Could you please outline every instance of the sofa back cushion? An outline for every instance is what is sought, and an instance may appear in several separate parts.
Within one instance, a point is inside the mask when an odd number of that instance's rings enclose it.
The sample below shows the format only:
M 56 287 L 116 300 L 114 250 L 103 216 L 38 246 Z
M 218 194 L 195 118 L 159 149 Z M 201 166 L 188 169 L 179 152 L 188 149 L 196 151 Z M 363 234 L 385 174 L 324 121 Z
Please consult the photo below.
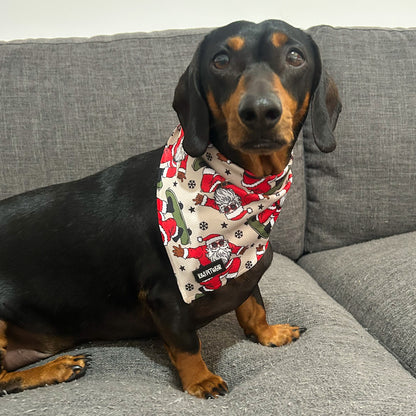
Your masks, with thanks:
M 311 131 L 309 121 L 304 128 L 304 135 L 307 191 L 307 217 L 305 243 L 305 251 L 312 252 L 333 248 L 416 229 L 416 30 L 350 29 L 321 26 L 310 29 L 310 33 L 319 45 L 325 66 L 335 79 L 340 91 L 343 107 L 336 130 L 337 148 L 333 153 L 326 155 L 319 152 L 310 137 Z
M 181 74 L 189 62 L 206 29 L 190 30 L 127 34 L 81 39 L 61 39 L 0 42 L 0 199 L 34 188 L 81 178 L 133 155 L 162 146 L 179 120 L 171 106 L 174 89 Z M 303 146 L 301 141 L 297 144 L 294 165 L 294 184 L 289 194 L 282 213 L 271 238 L 273 248 L 295 259 L 303 253 L 305 213 L 305 200 Z M 137 178 L 138 183 L 145 178 Z
M 150 35 L 142 34 L 120 35 L 87 39 L 62 39 L 18 41 L 0 44 L 0 90 L 2 94 L 0 109 L 0 198 L 41 186 L 80 178 L 136 154 L 162 145 L 178 122 L 171 105 L 174 87 L 189 58 L 201 37 L 201 33 L 197 31 L 185 35 L 172 32 Z

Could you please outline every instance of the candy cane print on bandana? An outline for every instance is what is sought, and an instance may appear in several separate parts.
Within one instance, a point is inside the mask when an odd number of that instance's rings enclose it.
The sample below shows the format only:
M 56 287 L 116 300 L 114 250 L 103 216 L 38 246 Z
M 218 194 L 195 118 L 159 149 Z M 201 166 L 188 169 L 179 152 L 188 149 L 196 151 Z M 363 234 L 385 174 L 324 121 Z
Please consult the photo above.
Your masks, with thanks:
M 157 205 L 159 225 L 162 239 L 184 301 L 189 304 L 196 299 L 225 285 L 228 280 L 237 278 L 256 264 L 266 251 L 271 230 L 278 217 L 286 195 L 292 183 L 291 160 L 281 174 L 259 178 L 230 161 L 211 144 L 201 157 L 193 158 L 185 152 L 182 145 L 184 137 L 183 129 L 179 125 L 171 135 L 161 157 L 159 174 L 160 178 L 157 187 Z

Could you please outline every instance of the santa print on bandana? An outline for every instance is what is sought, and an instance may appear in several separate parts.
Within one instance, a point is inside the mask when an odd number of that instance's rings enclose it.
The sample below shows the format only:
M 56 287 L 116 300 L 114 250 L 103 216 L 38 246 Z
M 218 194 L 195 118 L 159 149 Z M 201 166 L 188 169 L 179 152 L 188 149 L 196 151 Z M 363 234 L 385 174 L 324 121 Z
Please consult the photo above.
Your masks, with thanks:
M 254 266 L 266 251 L 270 232 L 279 215 L 283 202 L 292 182 L 291 161 L 281 174 L 258 178 L 230 161 L 219 152 L 213 145 L 209 145 L 206 151 L 201 157 L 193 158 L 185 152 L 182 145 L 184 133 L 179 125 L 171 135 L 162 155 L 157 188 L 157 211 L 162 240 L 166 249 L 184 301 L 188 303 L 225 285 L 228 280 L 236 278 Z

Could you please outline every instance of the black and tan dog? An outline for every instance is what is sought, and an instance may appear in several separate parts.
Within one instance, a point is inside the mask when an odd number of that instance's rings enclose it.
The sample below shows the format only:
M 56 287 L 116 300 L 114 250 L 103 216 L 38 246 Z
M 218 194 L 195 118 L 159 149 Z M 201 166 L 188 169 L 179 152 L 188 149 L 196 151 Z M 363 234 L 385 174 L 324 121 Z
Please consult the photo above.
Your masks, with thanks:
M 295 326 L 268 324 L 258 285 L 259 280 L 272 261 L 271 247 L 257 265 L 222 288 L 189 304 L 182 300 L 161 239 L 156 212 L 156 187 L 162 148 L 137 156 L 84 179 L 31 191 L 2 201 L 0 209 L 0 391 L 11 393 L 40 386 L 72 380 L 85 374 L 89 358 L 84 355 L 63 356 L 41 366 L 24 370 L 17 369 L 88 340 L 112 340 L 160 335 L 180 376 L 184 390 L 197 397 L 215 397 L 228 391 L 222 378 L 208 370 L 202 358 L 197 330 L 222 314 L 235 310 L 240 324 L 246 334 L 265 346 L 281 346 L 298 338 L 304 329 Z M 317 46 L 307 34 L 280 21 L 267 21 L 262 23 L 236 22 L 212 32 L 202 41 L 176 89 L 173 104 L 185 132 L 184 148 L 192 157 L 202 154 L 210 141 L 229 159 L 260 177 L 279 173 L 288 163 L 293 147 L 309 109 L 311 116 L 314 138 L 321 151 L 330 152 L 335 148 L 333 133 L 340 107 L 336 86 L 323 70 Z M 138 186 L 137 180 L 149 176 L 149 181 Z

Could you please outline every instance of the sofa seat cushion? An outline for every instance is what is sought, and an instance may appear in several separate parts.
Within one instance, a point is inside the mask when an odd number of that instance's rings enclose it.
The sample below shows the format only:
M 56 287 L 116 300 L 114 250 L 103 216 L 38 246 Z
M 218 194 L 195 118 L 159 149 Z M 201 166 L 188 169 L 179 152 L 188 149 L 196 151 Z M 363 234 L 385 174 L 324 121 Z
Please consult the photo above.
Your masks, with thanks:
M 85 345 L 79 350 L 93 354 L 92 369 L 82 378 L 73 382 L 25 392 L 1 398 L 1 415 L 27 414 L 36 409 L 44 415 L 64 414 L 68 416 L 84 414 L 93 415 L 228 415 L 255 414 L 259 415 L 366 414 L 411 414 L 416 407 L 416 380 L 371 336 L 362 328 L 354 318 L 324 292 L 308 274 L 288 258 L 276 254 L 273 265 L 261 280 L 261 287 L 270 322 L 275 323 L 291 322 L 309 328 L 296 343 L 278 348 L 267 348 L 245 339 L 233 313 L 221 317 L 200 331 L 204 356 L 209 367 L 222 376 L 229 383 L 230 393 L 222 398 L 207 401 L 196 399 L 181 391 L 179 381 L 160 340 L 121 342 L 117 344 Z
M 404 234 L 319 253 L 311 254 L 301 258 L 299 262 L 329 294 L 349 311 L 372 334 L 393 353 L 398 357 L 400 361 L 416 376 L 416 277 L 416 232 Z

